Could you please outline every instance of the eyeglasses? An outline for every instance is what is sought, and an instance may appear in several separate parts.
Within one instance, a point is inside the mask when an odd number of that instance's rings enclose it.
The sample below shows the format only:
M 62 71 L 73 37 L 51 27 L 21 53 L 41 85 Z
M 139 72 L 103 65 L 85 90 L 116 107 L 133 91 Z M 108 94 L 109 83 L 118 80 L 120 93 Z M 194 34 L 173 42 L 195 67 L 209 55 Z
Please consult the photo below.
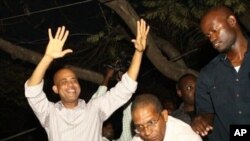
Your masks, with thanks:
M 160 112 L 158 116 L 157 120 L 151 120 L 144 124 L 141 124 L 135 125 L 136 130 L 135 128 L 135 132 L 138 134 L 139 134 L 144 132 L 146 128 L 151 130 L 152 129 L 155 127 L 158 122 L 160 118 L 161 112 Z

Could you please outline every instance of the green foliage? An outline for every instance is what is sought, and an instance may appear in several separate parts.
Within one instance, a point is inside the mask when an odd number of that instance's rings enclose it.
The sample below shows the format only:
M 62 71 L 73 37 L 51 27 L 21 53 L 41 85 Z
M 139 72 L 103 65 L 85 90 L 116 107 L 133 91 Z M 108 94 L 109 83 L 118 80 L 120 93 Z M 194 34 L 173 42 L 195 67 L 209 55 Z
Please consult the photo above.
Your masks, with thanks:
M 144 2 L 143 0 L 143 4 L 147 9 L 148 7 L 148 12 L 145 13 L 145 17 L 150 20 L 159 19 L 164 22 L 168 22 L 169 24 L 173 24 L 179 28 L 183 28 L 186 29 L 191 27 L 194 26 L 193 22 L 199 20 L 199 19 L 202 15 L 204 11 L 205 10 L 213 6 L 219 5 L 223 4 L 233 8 L 235 12 L 239 14 L 243 13 L 246 9 L 246 5 L 247 1 L 233 0 L 208 0 L 200 2 L 201 1 L 193 0 L 181 0 L 177 1 L 173 0 L 145 0 Z
M 93 43 L 97 43 L 98 42 L 103 38 L 105 33 L 102 31 L 101 31 L 96 34 L 90 36 L 85 40 L 88 42 Z

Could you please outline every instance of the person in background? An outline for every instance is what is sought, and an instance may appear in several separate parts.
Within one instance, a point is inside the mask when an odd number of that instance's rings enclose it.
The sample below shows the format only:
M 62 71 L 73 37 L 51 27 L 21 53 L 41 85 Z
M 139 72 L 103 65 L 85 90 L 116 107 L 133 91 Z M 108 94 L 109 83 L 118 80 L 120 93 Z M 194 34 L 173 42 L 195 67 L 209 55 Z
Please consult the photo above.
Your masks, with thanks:
M 103 123 L 102 131 L 103 141 L 114 141 L 115 131 L 114 130 L 113 123 L 111 121 L 107 120 Z
M 212 8 L 205 13 L 201 20 L 200 26 L 203 33 L 209 40 L 213 46 L 220 54 L 214 58 L 211 62 L 202 69 L 199 74 L 196 86 L 196 104 L 197 116 L 195 116 L 191 125 L 194 131 L 203 136 L 208 135 L 209 141 L 229 141 L 230 133 L 229 129 L 232 124 L 250 124 L 250 99 L 249 95 L 250 89 L 249 85 L 250 83 L 249 75 L 250 69 L 250 58 L 249 47 L 250 49 L 249 39 L 242 31 L 239 23 L 235 15 L 231 9 L 225 6 L 221 5 Z
M 131 100 L 130 100 L 125 104 L 124 103 L 123 108 L 122 127 L 122 132 L 119 138 L 118 139 L 114 139 L 115 133 L 113 123 L 110 121 L 109 120 L 104 122 L 103 128 L 102 131 L 103 141 L 111 140 L 114 141 L 128 141 L 132 139 L 132 129 L 131 122 L 132 124 L 131 109 Z M 108 85 L 110 80 L 113 76 L 115 71 L 113 68 L 108 68 L 106 74 L 102 83 L 102 85 L 100 85 L 97 91 L 92 97 L 93 98 L 97 98 L 95 97 L 101 96 L 105 94 L 108 88 Z M 121 78 L 118 76 L 120 78 L 116 78 L 116 80 L 120 81 Z
M 168 116 L 168 111 L 162 107 L 161 103 L 157 97 L 151 94 L 142 94 L 138 96 L 137 96 L 133 102 L 131 107 L 132 119 L 135 127 L 135 131 L 137 134 L 133 137 L 132 141 L 202 141 L 201 137 L 193 131 L 191 127 L 187 124 L 184 122 L 169 115 Z
M 167 110 L 169 115 L 173 114 L 171 113 L 173 112 L 177 109 L 178 105 L 177 107 L 177 101 L 173 98 L 164 98 L 162 101 L 163 108 Z
M 191 74 L 187 73 L 189 74 L 184 74 L 184 75 L 180 77 L 177 83 L 176 88 L 177 95 L 181 98 L 182 102 L 177 110 L 173 111 L 171 115 L 185 122 L 190 125 L 193 117 L 195 116 L 195 100 L 194 102 L 195 97 L 195 93 L 196 83 L 197 77 L 192 74 Z
M 46 71 L 54 59 L 60 58 L 73 51 L 70 49 L 63 50 L 64 44 L 68 36 L 69 32 L 64 26 L 58 28 L 54 38 L 52 35 L 50 28 L 49 31 L 49 38 L 50 40 L 48 44 L 44 55 L 32 74 L 25 84 L 25 95 L 32 109 L 47 133 L 49 141 L 101 141 L 102 139 L 101 131 L 103 122 L 117 109 L 128 101 L 136 90 L 137 84 L 136 80 L 138 75 L 143 53 L 146 48 L 146 40 L 149 29 L 144 20 L 137 21 L 137 38 L 132 40 L 135 47 L 135 51 L 130 66 L 127 71 L 122 77 L 121 81 L 120 81 L 104 95 L 97 98 L 91 99 L 87 104 L 83 99 L 79 99 L 79 97 L 81 90 L 77 77 L 73 70 L 69 68 L 63 68 L 57 71 L 54 76 L 54 84 L 52 88 L 55 93 L 59 95 L 60 101 L 56 103 L 50 102 L 47 98 L 43 90 L 43 79 Z

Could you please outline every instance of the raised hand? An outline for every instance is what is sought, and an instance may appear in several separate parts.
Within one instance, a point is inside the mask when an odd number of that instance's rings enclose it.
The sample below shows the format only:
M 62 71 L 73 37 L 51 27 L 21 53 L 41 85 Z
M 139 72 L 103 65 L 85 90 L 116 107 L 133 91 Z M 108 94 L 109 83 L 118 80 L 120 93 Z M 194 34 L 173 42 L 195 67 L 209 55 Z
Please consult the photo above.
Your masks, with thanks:
M 150 28 L 142 18 L 141 20 L 137 21 L 137 34 L 136 39 L 132 39 L 132 41 L 134 44 L 136 50 L 140 52 L 143 52 L 144 51 L 146 47 L 146 43 L 147 35 L 149 31 L 149 27 Z
M 65 54 L 73 52 L 71 49 L 66 49 L 64 50 L 62 49 L 67 38 L 69 34 L 69 31 L 67 30 L 65 30 L 65 26 L 61 26 L 63 27 L 58 27 L 57 31 L 54 38 L 53 38 L 50 27 L 48 30 L 49 38 L 49 42 L 47 46 L 46 53 L 45 51 L 45 56 L 48 56 L 52 58 L 53 59 L 63 57 Z

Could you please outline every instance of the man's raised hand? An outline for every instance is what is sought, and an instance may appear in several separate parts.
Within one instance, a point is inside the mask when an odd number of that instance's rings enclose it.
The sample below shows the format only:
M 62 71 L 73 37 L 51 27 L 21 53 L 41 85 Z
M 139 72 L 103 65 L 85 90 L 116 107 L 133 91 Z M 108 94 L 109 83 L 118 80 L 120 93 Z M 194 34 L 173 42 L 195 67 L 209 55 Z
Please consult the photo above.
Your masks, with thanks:
M 65 56 L 65 54 L 73 52 L 71 49 L 67 49 L 63 50 L 63 47 L 66 40 L 69 34 L 69 31 L 67 30 L 65 30 L 65 26 L 61 26 L 63 27 L 58 27 L 57 31 L 54 38 L 53 38 L 50 27 L 48 30 L 49 38 L 49 42 L 47 46 L 47 48 L 45 54 L 47 56 L 52 58 L 50 59 L 54 59 L 59 58 Z
M 135 49 L 139 52 L 143 52 L 145 50 L 146 46 L 147 34 L 148 36 L 149 28 L 150 28 L 142 18 L 141 20 L 137 21 L 137 34 L 136 39 L 132 39 L 133 44 L 134 42 Z

